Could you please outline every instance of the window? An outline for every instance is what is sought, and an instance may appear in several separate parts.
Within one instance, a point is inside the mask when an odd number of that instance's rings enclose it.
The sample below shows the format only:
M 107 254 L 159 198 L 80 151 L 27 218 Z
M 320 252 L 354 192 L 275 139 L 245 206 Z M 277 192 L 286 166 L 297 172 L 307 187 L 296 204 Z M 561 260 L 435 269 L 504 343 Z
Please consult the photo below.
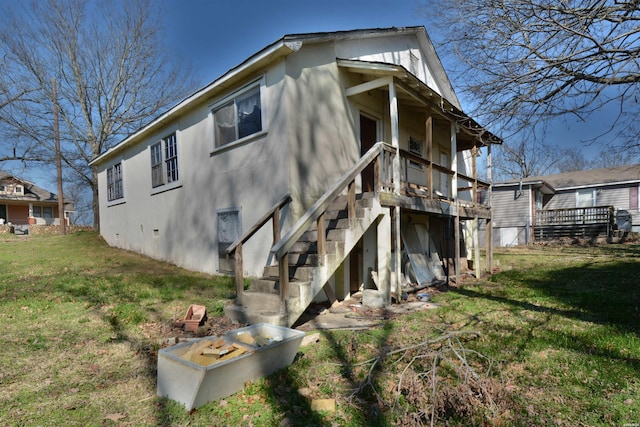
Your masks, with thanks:
M 576 208 L 587 207 L 596 207 L 596 191 L 592 189 L 586 190 L 578 190 L 576 193 Z
M 14 193 L 17 194 L 24 194 L 24 188 L 22 186 L 18 185 L 17 184 L 14 188 Z
M 262 131 L 262 118 L 261 107 L 260 86 L 256 85 L 249 90 L 231 98 L 213 109 L 215 147 L 218 148 L 235 141 Z
M 120 199 L 124 197 L 123 191 L 122 168 L 122 163 L 118 163 L 113 166 L 107 169 L 107 196 L 109 201 Z
M 35 217 L 42 217 L 42 207 L 40 206 L 33 206 L 32 211 L 32 216 Z
M 151 163 L 151 171 L 152 187 L 155 188 L 168 184 L 179 182 L 179 176 L 178 157 L 176 132 L 174 132 L 161 140 L 150 147 Z
M 42 208 L 42 216 L 45 220 L 49 220 L 49 221 L 53 219 L 53 208 L 49 206 L 45 206 L 43 207 Z
M 409 141 L 409 152 L 419 157 L 422 157 L 423 151 L 423 144 L 422 140 L 410 136 Z M 420 163 L 413 160 L 409 161 L 410 166 L 415 167 L 413 168 L 423 169 L 423 165 Z

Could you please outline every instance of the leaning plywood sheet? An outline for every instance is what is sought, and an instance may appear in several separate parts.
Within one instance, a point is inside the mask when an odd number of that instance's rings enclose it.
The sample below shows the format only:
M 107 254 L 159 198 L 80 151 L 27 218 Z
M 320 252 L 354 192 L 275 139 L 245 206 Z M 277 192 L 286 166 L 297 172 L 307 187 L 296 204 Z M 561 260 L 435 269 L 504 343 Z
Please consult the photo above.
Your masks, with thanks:
M 421 284 L 432 282 L 435 278 L 435 276 L 431 270 L 430 265 L 430 261 L 425 253 L 419 238 L 414 224 L 407 224 L 402 230 L 402 237 L 409 260 L 417 282 Z
M 428 248 L 428 256 L 427 254 L 429 269 L 437 280 L 444 280 L 446 277 L 441 260 L 428 228 L 426 224 L 415 224 L 416 232 L 422 243 L 424 249 Z M 428 239 L 428 243 L 424 242 Z

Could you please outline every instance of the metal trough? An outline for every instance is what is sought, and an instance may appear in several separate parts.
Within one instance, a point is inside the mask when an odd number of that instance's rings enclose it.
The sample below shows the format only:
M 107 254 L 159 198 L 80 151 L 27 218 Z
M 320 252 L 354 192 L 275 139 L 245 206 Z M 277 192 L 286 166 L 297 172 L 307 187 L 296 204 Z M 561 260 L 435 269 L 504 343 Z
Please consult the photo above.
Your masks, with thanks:
M 183 357 L 192 346 L 195 341 L 183 343 L 158 351 L 157 396 L 167 397 L 185 405 L 187 411 L 212 401 L 217 400 L 242 390 L 246 381 L 252 381 L 271 374 L 290 365 L 294 359 L 305 333 L 292 329 L 265 323 L 260 323 L 231 331 L 221 337 L 206 337 L 195 342 L 223 339 L 227 342 L 240 344 L 249 351 L 234 358 L 205 366 L 188 360 Z M 259 341 L 269 337 L 268 342 L 256 343 L 252 345 L 246 342 L 247 333 Z

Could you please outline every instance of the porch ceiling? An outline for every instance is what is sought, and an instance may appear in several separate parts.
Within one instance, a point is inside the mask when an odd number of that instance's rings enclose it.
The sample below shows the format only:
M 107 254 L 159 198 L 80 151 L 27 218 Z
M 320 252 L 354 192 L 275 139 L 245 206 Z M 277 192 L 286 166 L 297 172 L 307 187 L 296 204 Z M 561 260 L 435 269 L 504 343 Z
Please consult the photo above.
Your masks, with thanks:
M 360 75 L 364 81 L 363 86 L 369 83 L 375 84 L 376 79 L 382 83 L 384 78 L 391 78 L 394 83 L 399 90 L 396 91 L 399 103 L 409 108 L 421 110 L 426 106 L 430 106 L 434 115 L 456 123 L 460 130 L 457 135 L 457 142 L 459 149 L 464 150 L 480 145 L 501 144 L 502 140 L 480 125 L 403 67 L 399 65 L 386 63 L 355 60 L 338 59 L 338 65 L 346 71 Z M 388 84 L 377 84 L 371 89 L 388 92 Z

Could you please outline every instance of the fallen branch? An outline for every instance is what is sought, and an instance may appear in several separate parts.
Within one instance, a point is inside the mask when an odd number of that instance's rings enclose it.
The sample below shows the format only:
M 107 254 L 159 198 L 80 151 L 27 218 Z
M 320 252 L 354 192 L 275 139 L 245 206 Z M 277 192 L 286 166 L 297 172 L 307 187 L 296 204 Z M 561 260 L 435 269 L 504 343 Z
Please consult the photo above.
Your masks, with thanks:
M 323 365 L 339 367 L 342 378 L 348 380 L 351 385 L 347 398 L 347 402 L 362 402 L 365 390 L 369 389 L 379 403 L 390 409 L 398 411 L 408 420 L 420 424 L 434 424 L 440 417 L 450 415 L 452 411 L 460 411 L 459 415 L 477 415 L 486 411 L 491 418 L 496 417 L 500 410 L 492 395 L 497 390 L 494 383 L 489 377 L 494 368 L 494 362 L 489 358 L 476 351 L 465 347 L 464 342 L 482 336 L 478 331 L 454 331 L 414 344 L 388 351 L 383 350 L 375 357 L 356 363 L 327 363 Z M 382 389 L 378 379 L 382 376 L 381 371 L 385 376 L 385 384 L 389 384 L 389 380 L 396 376 L 395 386 L 391 389 Z M 397 369 L 392 368 L 400 366 L 403 362 L 407 364 Z M 320 368 L 316 366 L 308 374 Z

